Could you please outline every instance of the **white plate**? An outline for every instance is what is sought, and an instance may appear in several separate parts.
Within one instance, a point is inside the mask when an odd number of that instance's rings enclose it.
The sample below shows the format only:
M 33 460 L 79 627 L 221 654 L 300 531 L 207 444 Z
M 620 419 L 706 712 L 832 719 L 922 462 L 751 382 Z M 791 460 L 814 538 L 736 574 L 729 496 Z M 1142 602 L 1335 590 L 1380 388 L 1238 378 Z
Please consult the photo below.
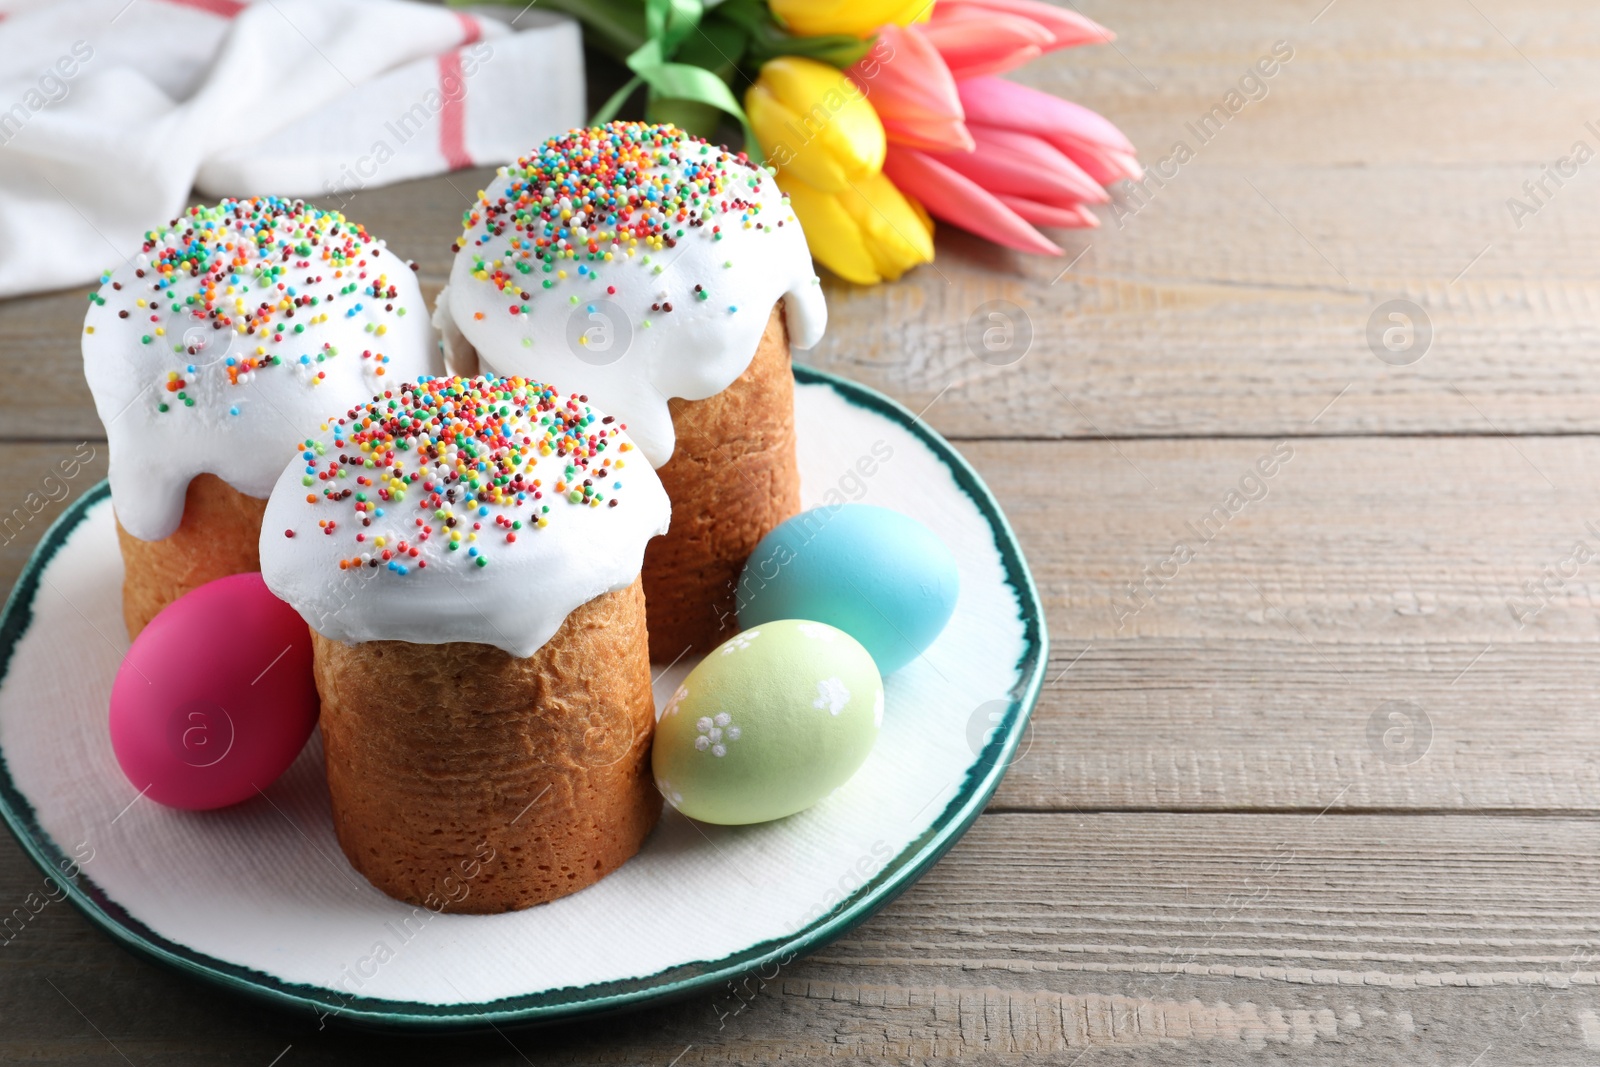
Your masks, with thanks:
M 223 811 L 195 813 L 167 809 L 137 795 L 115 763 L 106 723 L 108 694 L 127 645 L 120 612 L 121 562 L 104 484 L 77 501 L 46 535 L 12 593 L 0 627 L 0 811 L 29 854 L 49 873 L 79 867 L 65 883 L 73 901 L 109 934 L 161 962 L 256 997 L 358 1024 L 436 1029 L 557 1019 L 675 996 L 782 962 L 839 936 L 903 890 L 958 838 L 990 797 L 1022 734 L 1039 688 L 1047 647 L 1038 597 L 1010 529 L 981 481 L 950 446 L 896 403 L 853 383 L 797 367 L 798 440 L 805 506 L 856 500 L 902 510 L 927 524 L 954 550 L 961 573 L 955 617 L 926 655 L 889 677 L 882 733 L 867 763 L 851 781 L 806 813 L 748 828 L 700 825 L 668 810 L 638 856 L 596 885 L 548 905 L 496 916 L 439 915 L 398 903 L 373 888 L 346 862 L 332 830 L 317 734 L 287 773 L 262 797 Z M 657 681 L 659 702 L 692 665 L 684 662 Z

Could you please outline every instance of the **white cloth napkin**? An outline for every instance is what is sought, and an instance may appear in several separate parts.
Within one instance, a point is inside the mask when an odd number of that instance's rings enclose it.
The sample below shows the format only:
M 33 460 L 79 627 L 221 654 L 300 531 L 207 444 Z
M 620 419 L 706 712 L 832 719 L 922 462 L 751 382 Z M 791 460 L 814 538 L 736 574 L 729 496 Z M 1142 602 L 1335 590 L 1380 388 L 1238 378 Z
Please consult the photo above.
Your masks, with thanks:
M 554 133 L 582 123 L 585 105 L 582 50 L 575 22 L 527 10 L 509 27 L 495 16 L 397 0 L 69 0 L 0 0 L 0 297 L 84 283 L 136 252 L 144 233 L 177 215 L 193 187 L 207 196 L 300 195 L 320 206 L 342 209 L 363 189 L 473 165 L 506 163 Z

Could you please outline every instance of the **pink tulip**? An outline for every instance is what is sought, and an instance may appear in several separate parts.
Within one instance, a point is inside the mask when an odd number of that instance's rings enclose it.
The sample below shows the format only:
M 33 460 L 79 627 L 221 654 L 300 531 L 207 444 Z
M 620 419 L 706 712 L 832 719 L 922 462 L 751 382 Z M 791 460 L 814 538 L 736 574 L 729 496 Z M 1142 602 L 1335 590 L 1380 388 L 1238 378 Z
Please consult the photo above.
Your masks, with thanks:
M 957 80 L 1015 69 L 1046 51 L 1085 44 L 1107 42 L 1115 38 L 1108 30 L 1082 15 L 1035 0 L 938 0 L 924 31 L 941 50 Z
M 1040 56 L 1053 40 L 1053 35 L 1041 25 L 1028 19 L 1001 14 L 973 12 L 948 16 L 930 22 L 923 32 L 944 58 L 953 76 L 958 80 L 1012 70 Z
M 956 82 L 942 56 L 917 26 L 904 28 L 891 24 L 880 28 L 873 50 L 846 72 L 867 96 L 879 116 L 889 140 L 919 148 L 971 152 L 975 142 L 966 127 Z
M 1066 155 L 1095 181 L 1103 185 L 1124 178 L 1137 181 L 1142 175 L 1132 143 L 1109 120 L 1082 106 L 1000 78 L 984 77 L 958 82 L 958 88 L 967 119 L 972 124 L 993 126 L 1043 138 Z
M 1026 221 L 1038 225 L 1062 228 L 1091 228 L 1099 226 L 1099 218 L 1082 204 L 1063 207 L 1040 203 L 1020 197 L 1004 194 L 996 194 L 999 200 Z
M 929 213 L 1004 246 L 1036 254 L 1061 255 L 1061 249 L 1038 232 L 1019 212 L 978 183 L 925 152 L 890 143 L 883 172 L 901 190 L 920 201 Z
M 961 81 L 958 88 L 967 119 L 974 122 L 1020 130 L 1048 137 L 1058 134 L 1130 153 L 1134 152 L 1134 146 L 1113 124 L 1091 110 L 1041 91 L 999 78 L 986 77 Z
M 1066 155 L 1077 163 L 1097 182 L 1107 185 L 1123 179 L 1138 181 L 1143 175 L 1142 167 L 1133 154 L 1075 142 L 1067 138 L 1056 138 L 1054 142 Z
M 1053 144 L 1032 134 L 983 124 L 971 123 L 968 127 L 979 150 L 975 154 L 988 158 L 994 168 L 1008 170 L 1022 187 L 1014 191 L 1040 199 L 1056 199 L 1034 194 L 1048 188 L 1060 189 L 1059 198 L 1068 202 L 1107 203 L 1110 197 L 1096 180 Z M 1006 191 L 997 186 L 990 186 L 998 191 Z
M 1050 49 L 1111 40 L 1109 31 L 1078 14 L 1032 0 L 938 0 L 928 24 L 880 29 L 877 47 L 849 72 L 882 117 L 889 145 L 883 173 L 930 214 L 1009 248 L 1058 256 L 1062 250 L 1034 227 L 1082 228 L 1100 224 L 1089 205 L 1109 202 L 1104 186 L 1119 179 L 1143 176 L 1132 143 L 1110 122 L 1087 108 L 994 76 Z
M 1116 38 L 1111 31 L 1077 12 L 1035 0 L 941 0 L 931 16 L 932 20 L 972 11 L 999 13 L 1027 18 L 1045 27 L 1053 35 L 1054 41 L 1046 50 L 1090 44 L 1108 43 Z

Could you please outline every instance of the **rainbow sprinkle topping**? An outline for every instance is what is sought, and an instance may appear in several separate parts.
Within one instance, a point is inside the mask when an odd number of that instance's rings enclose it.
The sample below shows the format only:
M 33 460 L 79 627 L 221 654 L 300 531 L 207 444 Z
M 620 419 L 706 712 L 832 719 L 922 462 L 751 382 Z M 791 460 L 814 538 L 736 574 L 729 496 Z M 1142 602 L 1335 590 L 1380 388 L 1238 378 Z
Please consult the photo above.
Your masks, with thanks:
M 760 195 L 764 171 L 742 152 L 733 154 L 670 125 L 615 122 L 599 127 L 575 129 L 546 141 L 536 152 L 503 169 L 494 191 L 480 191 L 477 203 L 462 215 L 467 234 L 482 226 L 479 237 L 463 236 L 452 249 L 472 255 L 473 276 L 494 285 L 508 299 L 507 310 L 512 316 L 526 316 L 535 291 L 552 289 L 564 282 L 600 284 L 608 295 L 616 288 L 606 284 L 609 265 L 635 259 L 658 275 L 665 269 L 650 256 L 673 247 L 692 230 L 703 230 L 713 242 L 722 240 L 724 225 L 771 231 L 792 217 L 784 200 L 780 212 L 766 211 Z M 690 299 L 707 300 L 710 295 L 704 282 L 695 285 Z M 673 304 L 663 299 L 650 307 L 653 312 L 671 313 Z
M 336 314 L 351 319 L 368 307 L 403 317 L 408 309 L 396 305 L 398 289 L 383 272 L 370 268 L 380 249 L 364 229 L 339 213 L 321 210 L 300 201 L 266 197 L 223 201 L 214 206 L 195 206 L 161 229 L 146 232 L 132 283 L 126 286 L 108 271 L 101 276 L 101 290 L 88 296 L 91 303 L 106 307 L 108 298 L 125 302 L 116 315 L 142 324 L 141 345 L 168 344 L 180 359 L 158 381 L 164 412 L 174 403 L 193 408 L 192 383 L 204 367 L 220 357 L 228 385 L 242 385 L 257 369 L 278 366 L 287 361 L 297 366 L 308 384 L 317 385 L 326 377 L 316 366 L 340 354 L 335 344 L 316 341 L 315 330 Z M 369 348 L 360 357 L 373 362 L 373 374 L 382 377 L 388 356 Z M 376 339 L 388 333 L 387 324 L 369 321 L 364 329 Z
M 353 531 L 354 554 L 340 560 L 340 569 L 383 567 L 399 576 L 427 566 L 421 547 L 438 537 L 449 551 L 464 551 L 477 567 L 488 566 L 487 545 L 514 545 L 519 535 L 549 525 L 552 501 L 575 507 L 617 507 L 615 472 L 622 469 L 632 445 L 618 436 L 625 427 L 593 411 L 582 394 L 562 398 L 553 387 L 522 378 L 485 376 L 473 378 L 428 378 L 388 391 L 322 428 L 332 431 L 332 447 L 313 439 L 301 443 L 307 503 L 337 507 L 345 519 L 325 518 L 316 524 L 324 535 L 336 536 L 346 523 Z M 370 533 L 378 519 L 386 533 Z M 542 459 L 546 477 L 534 477 Z

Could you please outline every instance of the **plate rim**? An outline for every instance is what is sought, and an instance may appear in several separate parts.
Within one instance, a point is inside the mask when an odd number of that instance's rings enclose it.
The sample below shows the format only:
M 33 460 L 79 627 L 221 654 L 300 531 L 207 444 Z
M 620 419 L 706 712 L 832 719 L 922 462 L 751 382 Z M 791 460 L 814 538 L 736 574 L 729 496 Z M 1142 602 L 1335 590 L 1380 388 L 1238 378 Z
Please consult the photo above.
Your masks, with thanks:
M 1043 685 L 1049 648 L 1043 605 L 1013 529 L 980 475 L 952 445 L 897 401 L 865 385 L 798 362 L 792 367 L 797 384 L 829 386 L 846 400 L 888 418 L 921 440 L 951 471 L 959 488 L 972 499 L 994 534 L 1008 584 L 1015 590 L 1024 627 L 1017 681 L 1001 724 L 969 767 L 958 790 L 926 830 L 830 912 L 787 936 L 761 942 L 715 960 L 685 964 L 644 976 L 464 1004 L 438 1005 L 371 997 L 351 997 L 341 1002 L 334 990 L 292 982 L 198 952 L 144 927 L 80 870 L 70 879 L 61 874 L 69 857 L 38 822 L 31 803 L 16 789 L 4 749 L 0 746 L 0 815 L 26 855 L 49 877 L 64 887 L 71 902 L 89 921 L 131 952 L 203 982 L 281 1009 L 314 1012 L 322 1020 L 359 1029 L 445 1032 L 505 1025 L 539 1025 L 634 1009 L 706 991 L 776 963 L 780 968 L 846 934 L 908 889 L 963 836 L 991 798 L 1023 737 Z M 4 684 L 18 642 L 28 630 L 43 571 L 92 507 L 109 495 L 109 484 L 101 479 L 53 521 L 31 553 L 0 611 L 0 687 Z

